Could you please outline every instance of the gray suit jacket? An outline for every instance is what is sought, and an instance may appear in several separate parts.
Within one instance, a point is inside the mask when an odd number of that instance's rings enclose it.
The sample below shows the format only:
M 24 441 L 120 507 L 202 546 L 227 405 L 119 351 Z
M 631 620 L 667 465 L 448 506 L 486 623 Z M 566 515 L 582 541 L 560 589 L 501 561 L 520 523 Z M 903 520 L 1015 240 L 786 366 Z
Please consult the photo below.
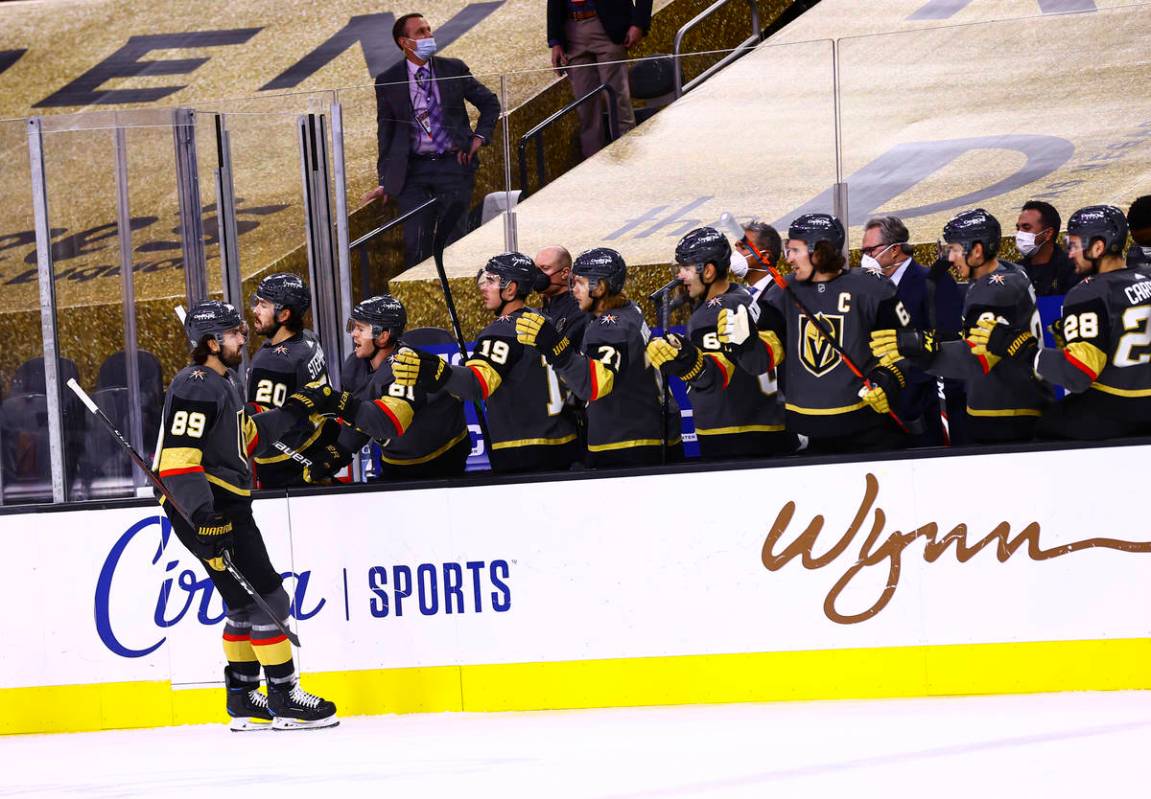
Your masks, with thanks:
M 402 189 L 406 178 L 411 140 L 411 126 L 417 124 L 413 116 L 406 58 L 376 77 L 378 161 L 377 172 L 379 183 L 391 198 L 397 196 Z M 479 110 L 480 116 L 474 132 L 483 138 L 485 143 L 490 142 L 501 108 L 497 96 L 473 77 L 465 63 L 458 59 L 433 56 L 429 61 L 433 75 L 437 80 L 445 124 L 456 148 L 462 150 L 468 150 L 473 133 L 465 104 L 465 99 Z

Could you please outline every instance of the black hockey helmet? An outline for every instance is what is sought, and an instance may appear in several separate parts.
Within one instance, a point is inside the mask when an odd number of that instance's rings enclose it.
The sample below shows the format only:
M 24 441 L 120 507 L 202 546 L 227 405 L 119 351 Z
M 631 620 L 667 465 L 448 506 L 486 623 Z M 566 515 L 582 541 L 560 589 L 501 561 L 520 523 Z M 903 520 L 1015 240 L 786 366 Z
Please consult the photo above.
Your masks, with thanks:
M 594 290 L 599 282 L 605 282 L 607 294 L 611 295 L 620 294 L 626 281 L 626 264 L 622 256 L 614 249 L 600 247 L 588 250 L 577 256 L 572 267 L 572 276 L 579 276 L 588 278 L 590 290 Z
M 289 273 L 277 273 L 268 276 L 261 280 L 251 299 L 251 304 L 255 305 L 257 300 L 264 300 L 273 304 L 276 316 L 285 308 L 290 309 L 299 317 L 309 309 L 311 302 L 311 296 L 307 285 L 299 276 Z
M 691 231 L 680 240 L 675 249 L 675 262 L 682 266 L 694 266 L 700 274 L 708 263 L 715 264 L 717 279 L 725 277 L 730 267 L 732 249 L 726 237 L 713 227 L 701 227 Z
M 822 241 L 828 242 L 836 252 L 842 251 L 846 237 L 845 230 L 841 222 L 833 215 L 819 213 L 801 215 L 792 221 L 788 229 L 788 239 L 801 240 L 807 244 L 809 253 L 813 251 L 816 245 Z
M 973 244 L 977 242 L 983 244 L 984 260 L 992 260 L 998 253 L 1003 230 L 998 220 L 982 207 L 958 213 L 943 228 L 943 239 L 947 244 L 955 243 L 962 244 L 964 256 L 968 255 Z
M 533 291 L 542 291 L 550 285 L 550 277 L 539 269 L 533 260 L 522 253 L 511 251 L 492 257 L 480 271 L 478 276 L 481 277 L 486 273 L 499 277 L 501 290 L 511 282 L 517 283 L 517 297 L 525 297 Z
M 365 299 L 353 307 L 347 326 L 349 334 L 354 328 L 354 322 L 358 321 L 372 325 L 373 338 L 379 336 L 384 330 L 391 330 L 394 338 L 402 333 L 407 325 L 406 309 L 398 299 L 389 294 L 384 294 Z
M 222 335 L 236 328 L 242 328 L 246 334 L 247 327 L 237 309 L 231 304 L 217 300 L 206 300 L 195 305 L 186 314 L 184 324 L 186 335 L 193 346 L 198 345 L 204 337 L 211 335 L 223 346 Z
M 1067 225 L 1067 234 L 1078 236 L 1085 252 L 1096 239 L 1103 240 L 1106 255 L 1122 255 L 1125 249 L 1128 235 L 1128 221 L 1119 208 L 1109 205 L 1094 205 L 1077 210 L 1069 219 Z

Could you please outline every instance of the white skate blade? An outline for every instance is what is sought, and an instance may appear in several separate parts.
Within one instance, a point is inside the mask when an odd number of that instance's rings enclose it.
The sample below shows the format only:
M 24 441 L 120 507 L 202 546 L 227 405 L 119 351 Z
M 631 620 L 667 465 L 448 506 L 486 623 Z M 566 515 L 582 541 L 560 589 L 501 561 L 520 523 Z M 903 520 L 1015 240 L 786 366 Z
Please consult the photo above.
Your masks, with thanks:
M 230 730 L 234 732 L 239 732 L 260 731 L 273 729 L 273 721 L 256 717 L 233 717 L 230 724 Z
M 319 729 L 336 726 L 340 723 L 338 718 L 334 715 L 323 719 L 307 721 L 280 716 L 274 718 L 272 725 L 275 730 L 280 731 L 311 729 Z

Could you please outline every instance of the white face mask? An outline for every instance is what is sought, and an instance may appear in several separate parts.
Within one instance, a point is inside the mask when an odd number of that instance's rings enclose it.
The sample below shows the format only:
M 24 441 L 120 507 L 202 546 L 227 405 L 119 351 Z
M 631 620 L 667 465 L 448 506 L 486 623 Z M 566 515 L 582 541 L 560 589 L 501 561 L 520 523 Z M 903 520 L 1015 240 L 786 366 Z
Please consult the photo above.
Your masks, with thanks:
M 732 250 L 730 262 L 729 271 L 736 276 L 741 278 L 745 276 L 749 269 L 749 264 L 747 258 L 737 250 Z
M 1036 234 L 1018 230 L 1015 234 L 1016 247 L 1023 256 L 1029 256 L 1035 253 L 1040 247 L 1036 243 Z
M 868 254 L 864 254 L 861 258 L 861 268 L 868 272 L 877 273 L 881 274 L 883 269 L 880 263 L 875 258 Z

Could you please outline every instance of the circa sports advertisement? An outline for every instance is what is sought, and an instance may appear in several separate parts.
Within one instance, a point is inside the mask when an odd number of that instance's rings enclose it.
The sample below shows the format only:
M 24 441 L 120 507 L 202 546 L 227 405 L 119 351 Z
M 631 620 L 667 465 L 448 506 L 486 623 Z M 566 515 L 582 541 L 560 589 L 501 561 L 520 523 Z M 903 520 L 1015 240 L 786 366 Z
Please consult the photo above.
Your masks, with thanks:
M 273 560 L 286 576 L 301 670 L 312 673 L 755 653 L 1123 640 L 1151 635 L 1151 589 L 1145 577 L 1151 546 L 1151 523 L 1130 511 L 1141 492 L 1140 474 L 1146 446 L 970 456 L 466 487 L 313 496 L 256 502 L 256 516 Z M 5 517 L 12 568 L 0 591 L 4 607 L 37 595 L 36 612 L 3 614 L 0 630 L 6 640 L 23 641 L 25 656 L 0 663 L 0 688 L 161 680 L 186 686 L 218 683 L 223 607 L 202 568 L 178 542 L 157 507 Z M 1129 502 L 1100 499 L 1091 482 L 1101 479 Z

